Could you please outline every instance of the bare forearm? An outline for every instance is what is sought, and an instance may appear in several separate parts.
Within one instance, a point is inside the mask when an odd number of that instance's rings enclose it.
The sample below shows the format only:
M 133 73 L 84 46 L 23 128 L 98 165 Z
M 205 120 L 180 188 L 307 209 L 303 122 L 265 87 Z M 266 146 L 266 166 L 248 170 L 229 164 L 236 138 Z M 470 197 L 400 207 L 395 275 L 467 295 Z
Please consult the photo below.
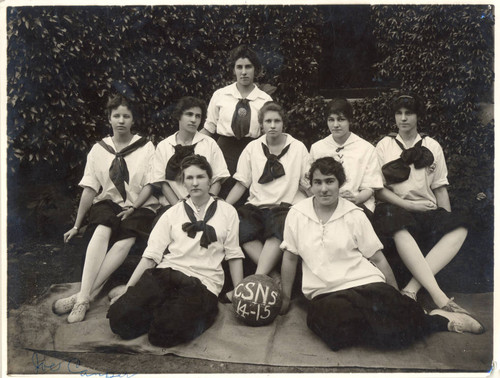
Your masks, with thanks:
M 93 201 L 97 194 L 93 189 L 89 188 L 84 188 L 81 197 L 74 226 L 77 228 L 80 228 L 83 222 L 84 217 L 92 205 Z
M 401 198 L 397 195 L 387 188 L 383 188 L 379 190 L 377 190 L 375 195 L 378 200 L 392 204 L 407 210 L 409 210 L 407 201 Z
M 361 204 L 365 203 L 368 199 L 370 199 L 373 194 L 373 190 L 371 189 L 364 189 L 360 191 L 359 192 L 357 196 L 356 204 Z
M 232 281 L 233 285 L 233 287 L 236 287 L 243 279 L 243 266 L 241 257 L 240 258 L 234 259 L 228 260 L 228 263 Z
M 240 182 L 236 182 L 236 183 L 231 190 L 226 199 L 226 202 L 232 205 L 234 205 L 242 196 L 246 189 L 246 187 L 242 184 Z
M 396 280 L 392 269 L 386 259 L 382 251 L 377 251 L 369 260 L 376 265 L 379 270 L 383 273 L 386 279 L 386 283 L 392 286 L 397 289 L 398 289 L 397 281 Z
M 282 294 L 284 298 L 290 299 L 294 280 L 295 279 L 298 257 L 295 255 L 287 251 L 284 251 L 282 262 L 281 272 L 281 276 Z
M 162 185 L 162 193 L 170 204 L 172 205 L 176 204 L 179 200 L 179 199 L 170 186 L 167 182 L 163 182 Z
M 444 185 L 440 187 L 433 190 L 435 197 L 436 195 L 437 206 L 445 209 L 449 212 L 451 212 L 451 206 L 447 189 Z
M 219 180 L 215 182 L 211 185 L 209 192 L 214 195 L 217 196 L 219 194 L 221 187 L 221 181 Z
M 133 202 L 133 207 L 138 208 L 139 208 L 148 200 L 152 193 L 153 189 L 152 185 L 150 184 L 149 184 L 144 186 L 139 194 L 137 199 Z
M 156 267 L 156 263 L 151 259 L 143 257 L 140 261 L 129 280 L 126 286 L 126 287 L 133 286 L 137 283 L 142 276 L 145 270 Z

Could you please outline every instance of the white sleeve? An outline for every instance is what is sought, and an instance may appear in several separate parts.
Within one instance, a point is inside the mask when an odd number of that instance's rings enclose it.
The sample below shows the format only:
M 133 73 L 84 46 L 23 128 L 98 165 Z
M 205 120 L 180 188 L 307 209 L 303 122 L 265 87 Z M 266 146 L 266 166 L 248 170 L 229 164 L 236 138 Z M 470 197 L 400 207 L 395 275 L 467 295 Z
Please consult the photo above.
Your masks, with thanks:
M 156 224 L 151 233 L 149 237 L 147 246 L 142 257 L 152 259 L 158 265 L 162 260 L 164 252 L 168 246 L 171 242 L 171 228 L 172 226 L 169 217 L 171 212 L 169 208 L 163 215 L 162 215 Z
M 204 128 L 213 134 L 217 132 L 217 125 L 219 118 L 219 108 L 217 105 L 218 95 L 218 91 L 215 91 L 209 103 L 207 110 L 207 116 L 204 124 Z
M 152 142 L 148 142 L 146 145 L 147 151 L 147 155 L 145 159 L 144 159 L 147 166 L 144 172 L 143 179 L 141 183 L 142 187 L 148 184 L 153 183 L 152 178 L 153 180 L 153 162 L 155 154 L 155 148 Z
M 152 166 L 152 172 L 151 183 L 160 183 L 166 181 L 165 174 L 166 167 L 168 160 L 168 155 L 167 151 L 168 147 L 168 143 L 165 140 L 159 143 L 154 154 Z
M 245 258 L 239 244 L 239 220 L 238 215 L 235 209 L 231 208 L 227 215 L 227 236 L 225 242 L 224 241 L 225 260 L 228 260 L 238 258 Z
M 360 186 L 359 190 L 368 189 L 379 189 L 383 188 L 383 180 L 381 170 L 375 148 L 371 148 L 370 151 L 366 151 L 370 156 L 367 162 L 365 169 Z
M 213 171 L 213 175 L 212 182 L 215 182 L 222 179 L 226 178 L 230 176 L 225 159 L 222 152 L 220 148 L 214 140 L 209 137 L 207 137 L 210 144 L 211 157 L 210 162 Z
M 357 243 L 357 246 L 360 252 L 367 258 L 371 257 L 379 250 L 383 249 L 383 245 L 378 238 L 370 222 L 366 216 L 363 211 L 355 211 L 351 213 L 349 218 L 350 228 Z
M 97 176 L 95 170 L 95 161 L 96 157 L 95 157 L 97 145 L 95 144 L 87 156 L 87 161 L 85 167 L 84 174 L 80 182 L 79 181 L 79 186 L 84 187 L 88 187 L 92 189 L 98 193 L 101 187 L 101 183 L 98 181 Z
M 252 165 L 251 152 L 250 150 L 253 143 L 252 141 L 243 151 L 240 156 L 238 162 L 237 166 L 237 170 L 233 177 L 248 189 L 252 185 Z
M 434 159 L 435 167 L 434 171 L 433 180 L 431 183 L 431 189 L 435 189 L 442 186 L 449 184 L 447 177 L 448 172 L 443 151 L 440 145 L 436 141 L 437 147 L 435 150 Z
M 287 251 L 295 255 L 299 255 L 298 248 L 298 242 L 296 238 L 298 234 L 297 226 L 298 220 L 296 215 L 296 211 L 292 208 L 291 208 L 287 215 L 285 222 L 283 238 L 283 242 L 281 243 L 280 247 L 283 251 Z

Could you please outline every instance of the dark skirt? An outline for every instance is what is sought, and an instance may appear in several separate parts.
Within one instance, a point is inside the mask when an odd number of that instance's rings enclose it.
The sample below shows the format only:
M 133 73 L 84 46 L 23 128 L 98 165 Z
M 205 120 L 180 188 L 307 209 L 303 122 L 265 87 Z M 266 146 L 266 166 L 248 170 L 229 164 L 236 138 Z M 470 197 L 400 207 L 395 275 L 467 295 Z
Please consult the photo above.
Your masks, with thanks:
M 124 210 L 117 204 L 110 200 L 104 200 L 92 205 L 89 215 L 89 224 L 86 231 L 87 234 L 92 235 L 98 225 L 102 225 L 112 228 L 112 233 L 110 243 L 125 239 L 132 237 L 136 237 L 145 240 L 148 238 L 152 228 L 152 223 L 155 216 L 155 212 L 146 208 L 142 208 L 135 209 L 133 213 L 124 220 L 122 220 L 116 216 Z
M 248 204 L 245 205 L 238 208 L 238 212 L 240 220 L 239 235 L 240 244 L 255 240 L 259 240 L 263 242 L 271 237 L 275 237 L 281 241 L 283 241 L 283 236 L 285 220 L 291 205 L 282 203 L 283 204 L 267 208 L 263 208 Z
M 446 331 L 448 322 L 445 318 L 426 315 L 418 303 L 398 291 L 386 283 L 373 283 L 344 290 L 321 295 L 312 299 L 309 304 L 307 319 L 307 325 L 315 333 L 333 350 L 338 350 L 349 346 L 365 345 L 385 349 L 403 348 L 410 345 L 431 332 L 438 331 Z

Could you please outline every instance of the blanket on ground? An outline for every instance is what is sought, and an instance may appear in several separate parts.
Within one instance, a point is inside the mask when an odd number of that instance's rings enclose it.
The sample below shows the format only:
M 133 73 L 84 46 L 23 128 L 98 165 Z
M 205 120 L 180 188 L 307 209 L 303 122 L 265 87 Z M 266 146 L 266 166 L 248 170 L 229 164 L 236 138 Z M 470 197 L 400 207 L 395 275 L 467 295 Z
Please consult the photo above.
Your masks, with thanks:
M 420 369 L 427 371 L 457 371 L 482 372 L 489 371 L 492 363 L 493 345 L 493 293 L 469 294 L 456 294 L 455 298 L 458 303 L 471 310 L 487 329 L 483 335 L 461 334 L 446 332 L 435 333 L 406 349 L 391 351 L 383 351 L 365 347 L 346 348 L 337 352 L 331 351 L 306 325 L 306 301 L 303 297 L 295 299 L 287 316 L 279 316 L 271 325 L 260 327 L 248 327 L 236 319 L 230 304 L 219 304 L 219 313 L 214 325 L 198 338 L 190 342 L 171 348 L 161 348 L 150 345 L 146 335 L 133 340 L 124 341 L 111 332 L 106 314 L 110 301 L 104 296 L 94 301 L 83 323 L 67 324 L 65 316 L 58 316 L 52 313 L 51 306 L 56 299 L 70 295 L 78 291 L 80 283 L 54 284 L 43 295 L 9 314 L 9 345 L 40 351 L 147 353 L 159 355 L 171 353 L 180 356 L 226 362 L 286 366 L 349 367 Z

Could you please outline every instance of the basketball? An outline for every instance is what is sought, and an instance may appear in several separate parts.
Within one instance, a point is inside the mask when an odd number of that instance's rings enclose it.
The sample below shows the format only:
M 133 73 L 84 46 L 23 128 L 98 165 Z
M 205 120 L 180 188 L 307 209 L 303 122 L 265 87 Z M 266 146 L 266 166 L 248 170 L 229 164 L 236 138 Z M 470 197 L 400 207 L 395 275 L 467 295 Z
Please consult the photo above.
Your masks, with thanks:
M 269 324 L 276 318 L 280 311 L 282 302 L 280 287 L 273 279 L 266 275 L 259 274 L 249 276 L 244 279 L 235 287 L 232 302 L 236 317 L 248 325 L 253 326 L 261 326 Z

